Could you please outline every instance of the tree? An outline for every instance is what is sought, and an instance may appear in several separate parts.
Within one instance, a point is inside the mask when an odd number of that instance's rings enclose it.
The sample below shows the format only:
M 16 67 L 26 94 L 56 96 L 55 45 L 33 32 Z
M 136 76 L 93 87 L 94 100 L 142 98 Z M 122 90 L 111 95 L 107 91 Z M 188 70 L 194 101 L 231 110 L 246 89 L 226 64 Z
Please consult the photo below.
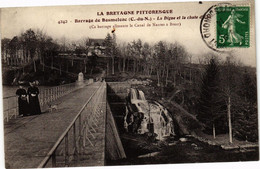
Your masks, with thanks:
M 28 30 L 24 33 L 22 35 L 23 45 L 24 43 L 26 50 L 26 54 L 28 58 L 28 54 L 33 61 L 34 65 L 34 71 L 36 72 L 37 68 L 36 70 L 36 62 L 35 64 L 36 60 L 35 56 L 37 45 L 37 40 L 35 32 L 31 29 Z
M 41 65 L 42 64 L 43 70 L 44 72 L 45 63 L 45 59 L 47 58 L 46 54 L 47 56 L 48 51 L 50 51 L 52 47 L 53 43 L 51 42 L 54 40 L 41 30 L 38 29 L 36 32 L 37 43 L 38 43 L 37 47 L 39 52 L 39 57 Z
M 257 103 L 256 84 L 256 80 L 251 77 L 249 72 L 245 71 L 242 78 L 242 82 L 240 86 L 239 85 L 240 89 L 238 93 L 241 97 L 240 104 L 238 111 L 236 111 L 234 121 L 234 136 L 239 139 L 247 141 L 258 141 L 258 126 L 257 107 Z
M 129 42 L 127 47 L 128 53 L 127 51 L 129 58 L 130 58 L 134 61 L 133 70 L 134 73 L 139 72 L 141 62 L 140 61 L 142 58 L 142 51 L 143 47 L 142 42 L 139 38 L 136 42 L 135 40 L 130 43 Z
M 239 73 L 238 66 L 235 61 L 234 58 L 235 57 L 227 57 L 227 58 L 222 67 L 221 68 L 222 73 L 221 74 L 221 85 L 223 97 L 225 101 L 226 105 L 225 110 L 227 112 L 228 128 L 229 138 L 229 142 L 232 143 L 233 142 L 232 137 L 233 139 L 232 128 L 232 115 L 235 110 L 239 105 L 240 104 L 238 100 L 237 90 L 238 90 L 237 84 L 239 83 Z M 222 126 L 224 127 L 227 125 L 223 124 Z
M 168 55 L 167 63 L 169 63 L 172 70 L 173 82 L 174 88 L 177 84 L 177 75 L 179 75 L 179 78 L 182 79 L 182 73 L 180 72 L 185 71 L 185 70 L 183 66 L 183 62 L 184 63 L 187 61 L 188 57 L 188 53 L 184 47 L 180 44 L 177 42 L 173 43 L 175 44 L 169 44 Z M 184 82 L 185 78 L 183 75 L 183 80 Z
M 112 61 L 112 73 L 113 75 L 115 71 L 114 70 L 114 61 L 116 54 L 116 49 L 117 51 L 116 44 L 116 37 L 113 33 L 113 39 L 109 33 L 108 33 L 104 41 L 105 50 L 104 53 L 109 57 L 111 57 Z
M 143 46 L 142 54 L 143 56 L 143 63 L 144 71 L 146 75 L 151 75 L 152 69 L 152 65 L 150 61 L 151 59 L 151 48 L 149 44 L 145 42 Z
M 164 42 L 160 41 L 159 41 L 157 45 L 155 47 L 155 52 L 156 50 L 155 57 L 156 61 L 157 59 L 157 67 L 156 65 L 157 73 L 158 82 L 157 85 L 159 86 L 163 84 L 160 81 L 162 74 L 162 73 L 164 66 L 165 62 L 164 62 L 166 51 L 166 46 Z
M 210 131 L 211 129 L 214 139 L 216 136 L 216 125 L 218 121 L 218 119 L 222 116 L 221 111 L 221 100 L 219 95 L 220 91 L 219 76 L 219 68 L 215 60 L 216 59 L 211 59 L 209 63 L 206 67 L 205 73 L 203 75 L 201 84 L 200 97 L 198 102 L 198 106 L 197 119 L 203 123 L 205 124 L 205 131 L 211 133 Z
M 18 61 L 18 51 L 20 47 L 20 43 L 18 37 L 16 36 L 14 37 L 13 37 L 9 44 L 10 52 L 10 56 L 13 63 L 13 64 L 17 65 Z
M 123 59 L 122 72 L 125 72 L 126 66 L 126 60 L 128 56 L 127 53 L 127 47 L 126 43 L 123 43 L 120 47 L 119 45 L 119 49 L 120 55 L 122 58 Z
M 5 38 L 1 40 L 1 52 L 2 56 L 1 54 L 3 60 L 6 62 L 7 60 L 7 64 L 9 64 L 7 58 L 9 47 L 10 39 L 6 38 Z
M 90 57 L 89 55 L 89 62 L 91 69 L 90 75 L 91 74 L 92 76 L 93 71 L 95 68 L 97 64 L 97 57 L 98 57 L 93 51 Z
M 141 40 L 142 39 L 138 39 L 138 40 L 133 42 L 133 46 L 135 53 L 134 51 L 135 64 L 136 72 L 139 72 L 140 70 L 140 60 L 143 58 L 142 53 L 143 48 L 143 44 Z

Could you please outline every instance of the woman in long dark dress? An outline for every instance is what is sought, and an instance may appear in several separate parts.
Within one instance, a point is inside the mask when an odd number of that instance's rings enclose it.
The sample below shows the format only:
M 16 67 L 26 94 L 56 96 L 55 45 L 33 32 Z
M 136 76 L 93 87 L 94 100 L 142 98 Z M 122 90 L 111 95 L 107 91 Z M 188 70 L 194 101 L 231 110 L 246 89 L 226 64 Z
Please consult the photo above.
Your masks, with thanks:
M 25 116 L 29 115 L 30 111 L 29 109 L 29 105 L 27 99 L 27 93 L 25 89 L 24 89 L 22 85 L 19 85 L 19 89 L 17 89 L 16 94 L 18 97 L 18 106 L 19 116 Z
M 30 83 L 30 87 L 29 87 L 27 92 L 29 96 L 29 101 L 30 111 L 32 115 L 41 114 L 41 111 L 38 97 L 39 93 L 39 89 L 36 87 L 36 83 L 35 82 L 31 82 L 33 83 Z

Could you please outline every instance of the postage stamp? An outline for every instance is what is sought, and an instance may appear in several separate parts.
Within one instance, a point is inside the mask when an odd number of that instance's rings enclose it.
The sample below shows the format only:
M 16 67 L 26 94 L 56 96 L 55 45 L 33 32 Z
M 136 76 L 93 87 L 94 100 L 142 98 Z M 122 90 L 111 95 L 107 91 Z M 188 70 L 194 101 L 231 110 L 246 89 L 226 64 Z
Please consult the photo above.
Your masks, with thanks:
M 205 12 L 201 20 L 200 26 L 200 30 L 202 38 L 206 45 L 213 50 L 219 52 L 225 52 L 230 50 L 234 48 L 246 48 L 250 47 L 250 6 L 237 6 L 233 4 L 229 3 L 218 3 L 220 4 L 214 5 Z
M 217 44 L 217 48 L 238 47 L 249 47 L 250 45 L 250 41 L 249 37 L 250 27 L 249 29 L 250 22 L 249 11 L 250 11 L 249 7 L 216 7 L 216 18 L 217 26 L 216 24 L 217 41 L 216 46 Z

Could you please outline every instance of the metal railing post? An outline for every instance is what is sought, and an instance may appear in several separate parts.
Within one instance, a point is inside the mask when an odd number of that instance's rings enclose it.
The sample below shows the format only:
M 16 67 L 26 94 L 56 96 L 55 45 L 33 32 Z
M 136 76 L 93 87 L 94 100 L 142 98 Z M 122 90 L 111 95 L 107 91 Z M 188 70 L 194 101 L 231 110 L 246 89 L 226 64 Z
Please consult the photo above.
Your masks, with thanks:
M 79 143 L 79 155 L 82 155 L 82 143 L 83 145 L 82 138 L 82 123 L 81 119 L 82 121 L 81 115 L 80 113 L 79 118 L 79 138 L 80 136 Z
M 7 102 L 7 123 L 9 120 L 9 102 Z
M 15 101 L 15 119 L 18 115 L 19 107 L 18 105 L 18 101 L 13 100 Z
M 74 123 L 73 126 L 73 141 L 74 153 L 74 157 L 77 161 L 78 160 L 78 156 L 77 143 L 76 127 L 76 123 Z
M 68 132 L 65 136 L 65 166 L 68 166 L 69 164 L 69 150 L 68 143 L 69 145 L 68 140 Z
M 56 167 L 56 150 L 55 150 L 52 155 L 52 167 Z

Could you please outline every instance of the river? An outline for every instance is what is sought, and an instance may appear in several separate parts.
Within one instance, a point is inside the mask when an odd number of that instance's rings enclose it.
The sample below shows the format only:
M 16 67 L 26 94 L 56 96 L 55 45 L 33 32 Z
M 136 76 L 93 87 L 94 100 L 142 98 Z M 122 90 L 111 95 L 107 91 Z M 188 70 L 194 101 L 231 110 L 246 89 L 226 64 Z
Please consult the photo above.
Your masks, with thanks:
M 152 164 L 163 164 L 186 163 L 209 162 L 224 162 L 247 161 L 259 161 L 259 156 L 258 149 L 252 149 L 252 151 L 245 152 L 241 152 L 238 150 L 224 150 L 219 147 L 215 146 L 211 146 L 205 143 L 203 143 L 193 138 L 189 137 L 188 136 L 187 141 L 183 142 L 179 140 L 173 140 L 168 142 L 168 145 L 162 146 L 156 155 L 150 157 L 145 155 L 143 156 L 139 156 L 145 152 L 140 151 L 140 148 L 135 149 L 133 146 L 131 146 L 132 143 L 127 140 L 122 139 L 123 146 L 124 146 L 127 157 L 128 158 L 120 160 L 112 161 L 107 161 L 107 165 L 129 165 Z
M 18 88 L 18 86 L 9 86 L 3 85 L 2 91 L 4 92 L 2 94 L 3 96 L 4 97 L 14 96 L 16 91 Z

